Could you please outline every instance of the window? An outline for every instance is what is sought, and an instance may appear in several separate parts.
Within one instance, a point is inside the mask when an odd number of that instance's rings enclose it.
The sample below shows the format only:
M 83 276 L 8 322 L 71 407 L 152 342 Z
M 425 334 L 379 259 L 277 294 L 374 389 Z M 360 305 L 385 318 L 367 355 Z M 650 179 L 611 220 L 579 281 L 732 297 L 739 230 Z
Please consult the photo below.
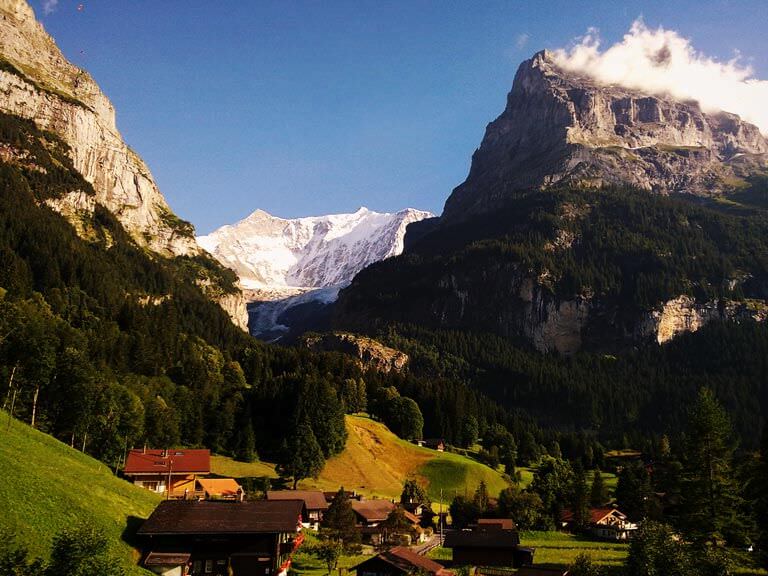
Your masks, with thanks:
M 213 572 L 213 560 L 205 560 L 205 573 L 208 574 Z
M 197 560 L 193 561 L 192 573 L 195 574 L 200 574 L 202 571 L 202 563 L 200 560 Z

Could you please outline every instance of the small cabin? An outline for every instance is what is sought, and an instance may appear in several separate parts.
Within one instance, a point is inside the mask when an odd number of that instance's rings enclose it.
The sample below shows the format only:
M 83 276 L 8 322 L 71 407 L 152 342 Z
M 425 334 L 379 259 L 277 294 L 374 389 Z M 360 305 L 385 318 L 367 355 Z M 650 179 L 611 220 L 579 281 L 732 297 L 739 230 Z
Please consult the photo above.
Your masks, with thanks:
M 405 576 L 413 574 L 424 574 L 430 576 L 452 576 L 452 572 L 448 571 L 440 564 L 424 556 L 419 555 L 405 547 L 396 547 L 379 554 L 359 564 L 352 569 L 359 576 Z

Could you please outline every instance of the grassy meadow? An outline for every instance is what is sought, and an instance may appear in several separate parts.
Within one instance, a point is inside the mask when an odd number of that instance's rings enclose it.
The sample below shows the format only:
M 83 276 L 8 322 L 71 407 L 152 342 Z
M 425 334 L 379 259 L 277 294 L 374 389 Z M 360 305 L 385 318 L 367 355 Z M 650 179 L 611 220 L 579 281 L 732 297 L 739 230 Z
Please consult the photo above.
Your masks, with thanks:
M 125 559 L 125 565 L 130 574 L 150 574 L 136 566 L 138 552 L 123 540 L 123 533 L 130 524 L 135 530 L 138 519 L 146 519 L 160 500 L 160 497 L 118 478 L 102 463 L 16 420 L 10 420 L 4 412 L 0 420 L 0 533 L 15 535 L 18 542 L 27 546 L 35 556 L 48 557 L 52 539 L 56 534 L 78 522 L 83 522 L 97 526 L 107 534 L 115 552 Z
M 481 480 L 485 481 L 491 494 L 496 495 L 508 485 L 502 474 L 466 456 L 427 449 L 398 438 L 381 423 L 362 416 L 346 416 L 348 436 L 346 447 L 342 453 L 329 459 L 318 479 L 306 479 L 300 483 L 300 488 L 315 488 L 328 491 L 337 490 L 341 485 L 350 490 L 355 490 L 369 497 L 399 498 L 405 478 L 416 478 L 423 482 L 433 500 L 438 501 L 442 489 L 444 502 L 449 503 L 455 494 L 474 493 Z M 263 462 L 245 463 L 236 462 L 226 457 L 217 456 L 212 459 L 212 473 L 239 478 L 264 476 L 276 478 L 274 466 Z

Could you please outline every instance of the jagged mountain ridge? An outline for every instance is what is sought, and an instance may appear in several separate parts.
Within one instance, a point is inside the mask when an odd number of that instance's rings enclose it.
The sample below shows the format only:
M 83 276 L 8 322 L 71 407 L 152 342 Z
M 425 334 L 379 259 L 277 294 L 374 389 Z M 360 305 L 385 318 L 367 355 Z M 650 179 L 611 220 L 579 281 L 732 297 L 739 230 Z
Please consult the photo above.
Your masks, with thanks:
M 757 127 L 727 112 L 703 112 L 698 104 L 615 86 L 602 86 L 592 79 L 560 68 L 553 54 L 544 51 L 519 66 L 504 112 L 488 125 L 480 148 L 474 153 L 469 177 L 448 198 L 442 215 L 408 239 L 405 255 L 366 268 L 339 295 L 332 324 L 335 329 L 374 333 L 393 323 L 494 333 L 544 352 L 575 353 L 582 350 L 620 351 L 644 342 L 662 343 L 713 321 L 765 321 L 768 298 L 767 246 L 762 240 L 768 232 L 768 143 Z
M 400 254 L 403 250 L 407 225 L 433 217 L 431 213 L 408 208 L 395 213 L 378 213 L 363 207 L 353 213 L 289 219 L 278 218 L 259 209 L 236 224 L 222 227 L 210 234 L 198 238 L 198 242 L 222 263 L 237 273 L 248 297 L 254 304 L 249 307 L 249 325 L 251 333 L 266 340 L 276 340 L 288 334 L 295 323 L 303 327 L 319 327 L 326 320 L 328 305 L 335 301 L 340 288 L 347 285 L 358 272 L 370 264 Z
M 0 0 L 0 111 L 32 121 L 41 129 L 56 133 L 69 147 L 68 153 L 75 168 L 93 188 L 94 197 L 82 190 L 73 190 L 46 203 L 63 215 L 82 233 L 82 218 L 92 218 L 97 204 L 102 205 L 115 215 L 137 244 L 165 257 L 204 255 L 194 239 L 194 227 L 175 215 L 160 192 L 146 164 L 123 140 L 117 128 L 113 106 L 89 74 L 67 60 L 36 18 L 33 9 L 25 0 Z M 211 298 L 216 300 L 238 326 L 246 328 L 247 314 L 242 294 L 216 285 L 211 276 L 202 271 L 197 283 Z
M 457 221 L 472 215 L 494 210 L 504 198 L 514 191 L 565 185 L 592 187 L 607 185 L 628 185 L 661 194 L 678 193 L 713 196 L 743 184 L 751 174 L 768 172 L 768 141 L 756 127 L 727 112 L 703 112 L 696 101 L 681 102 L 663 94 L 651 94 L 615 85 L 606 86 L 585 75 L 563 69 L 552 52 L 542 51 L 519 66 L 503 113 L 488 125 L 480 148 L 474 153 L 469 176 L 447 199 L 443 216 L 445 221 Z
M 262 210 L 258 210 L 234 225 L 221 227 L 209 235 L 198 237 L 198 242 L 222 263 L 237 272 L 245 289 L 261 290 L 268 298 L 270 291 L 278 296 L 303 290 L 347 285 L 357 272 L 369 264 L 402 253 L 407 224 L 431 217 L 431 213 L 408 208 L 395 213 L 378 213 L 363 207 L 353 213 L 289 219 L 275 217 Z

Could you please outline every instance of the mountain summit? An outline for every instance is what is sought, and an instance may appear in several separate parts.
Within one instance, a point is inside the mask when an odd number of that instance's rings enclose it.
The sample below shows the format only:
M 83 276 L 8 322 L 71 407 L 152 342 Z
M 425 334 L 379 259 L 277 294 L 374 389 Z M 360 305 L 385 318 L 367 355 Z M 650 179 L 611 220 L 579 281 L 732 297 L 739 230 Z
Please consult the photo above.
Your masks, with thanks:
M 756 127 L 727 112 L 706 112 L 694 101 L 678 101 L 667 95 L 646 93 L 616 85 L 602 85 L 591 77 L 560 67 L 554 53 L 541 51 L 519 66 L 503 113 L 487 127 L 481 146 L 474 154 L 469 175 L 465 182 L 456 188 L 446 202 L 444 216 L 447 221 L 462 220 L 469 215 L 492 211 L 511 191 L 559 186 L 598 187 L 606 185 L 628 185 L 660 194 L 681 193 L 708 196 L 718 195 L 743 183 L 750 175 L 768 169 L 768 141 Z
M 407 224 L 431 217 L 430 213 L 408 208 L 395 213 L 378 213 L 362 207 L 354 213 L 287 219 L 273 216 L 262 210 L 257 210 L 236 224 L 222 227 L 206 236 L 199 237 L 198 242 L 222 263 L 236 271 L 246 289 L 272 291 L 279 295 L 310 289 L 324 288 L 348 284 L 357 272 L 372 263 L 402 253 Z

